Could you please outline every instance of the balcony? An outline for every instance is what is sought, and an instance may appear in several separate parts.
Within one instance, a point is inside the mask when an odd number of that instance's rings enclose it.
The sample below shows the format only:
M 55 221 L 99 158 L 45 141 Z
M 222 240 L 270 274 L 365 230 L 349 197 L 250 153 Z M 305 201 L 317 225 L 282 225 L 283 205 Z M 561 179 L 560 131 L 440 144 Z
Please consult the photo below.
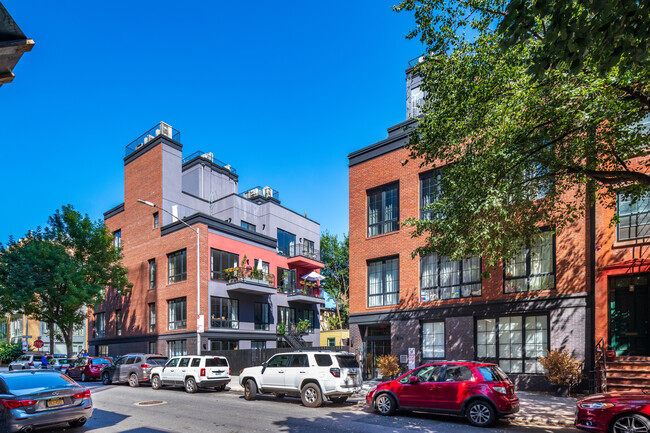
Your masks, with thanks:
M 254 201 L 258 199 L 265 200 L 274 200 L 278 202 L 280 201 L 279 192 L 275 190 L 268 186 L 263 187 L 257 186 L 239 194 L 241 196 L 247 199 Z
M 308 284 L 302 284 L 297 287 L 278 288 L 278 293 L 286 293 L 288 302 L 295 302 L 315 304 L 325 304 L 325 300 L 321 295 L 322 291 L 319 287 Z
M 237 173 L 235 169 L 231 166 L 215 158 L 212 152 L 197 151 L 182 160 L 183 165 L 195 159 L 199 158 L 203 160 L 207 161 L 217 166 L 225 169 L 235 174 Z
M 228 291 L 258 295 L 271 295 L 277 293 L 275 286 L 275 275 L 270 273 L 265 273 L 257 269 L 250 267 L 245 268 L 231 268 L 224 271 L 226 275 L 226 287 Z
M 321 269 L 325 265 L 321 262 L 320 251 L 313 248 L 313 244 L 304 244 L 298 243 L 279 250 L 278 253 L 288 258 L 287 263 L 291 268 L 302 267 L 312 269 Z
M 152 128 L 144 133 L 125 147 L 125 156 L 127 156 L 144 146 L 156 138 L 161 135 L 180 143 L 180 132 L 164 122 L 161 122 Z

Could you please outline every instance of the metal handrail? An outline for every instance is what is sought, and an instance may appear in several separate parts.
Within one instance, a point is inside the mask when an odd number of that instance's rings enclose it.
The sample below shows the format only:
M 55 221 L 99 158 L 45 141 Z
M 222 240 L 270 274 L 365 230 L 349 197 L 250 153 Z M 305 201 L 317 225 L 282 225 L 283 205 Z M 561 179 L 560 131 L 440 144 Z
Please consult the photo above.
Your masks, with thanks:
M 182 165 L 196 158 L 200 158 L 208 161 L 218 166 L 225 168 L 231 172 L 236 174 L 236 169 L 222 161 L 221 161 L 214 157 L 213 153 L 211 152 L 196 151 L 187 157 L 182 159 Z
M 409 67 L 413 67 L 419 64 L 424 62 L 426 58 L 425 57 L 426 54 L 423 54 L 419 56 L 408 61 L 408 63 Z
M 599 361 L 602 361 L 602 365 L 603 367 L 600 373 L 600 392 L 607 392 L 607 358 L 606 347 L 605 343 L 604 338 L 601 338 L 596 345 L 596 367 L 598 368 Z M 600 356 L 597 355 L 600 354 Z

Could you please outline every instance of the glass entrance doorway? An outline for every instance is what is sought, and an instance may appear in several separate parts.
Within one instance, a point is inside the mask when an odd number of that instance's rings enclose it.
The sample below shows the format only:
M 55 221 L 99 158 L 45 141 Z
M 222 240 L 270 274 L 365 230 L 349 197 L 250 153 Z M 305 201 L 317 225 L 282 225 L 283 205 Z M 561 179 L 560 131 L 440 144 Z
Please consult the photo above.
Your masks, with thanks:
M 650 356 L 650 274 L 636 274 L 631 276 L 615 277 L 610 280 L 609 297 L 609 345 L 618 355 L 631 356 Z
M 384 325 L 385 326 L 373 327 L 368 327 L 365 344 L 366 350 L 364 369 L 364 378 L 368 379 L 380 377 L 379 368 L 377 361 L 377 357 L 386 354 L 390 354 L 391 345 L 390 342 L 390 326 Z

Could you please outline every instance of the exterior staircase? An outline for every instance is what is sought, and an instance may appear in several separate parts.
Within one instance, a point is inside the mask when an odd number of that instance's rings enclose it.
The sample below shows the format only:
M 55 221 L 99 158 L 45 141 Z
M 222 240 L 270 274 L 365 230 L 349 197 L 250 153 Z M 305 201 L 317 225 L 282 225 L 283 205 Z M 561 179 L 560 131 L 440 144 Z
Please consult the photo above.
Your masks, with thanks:
M 282 337 L 292 348 L 297 349 L 303 348 L 306 346 L 305 342 L 300 334 L 292 330 L 288 330 Z
M 607 380 L 607 392 L 650 390 L 650 357 L 617 356 L 615 360 L 607 362 L 606 374 Z

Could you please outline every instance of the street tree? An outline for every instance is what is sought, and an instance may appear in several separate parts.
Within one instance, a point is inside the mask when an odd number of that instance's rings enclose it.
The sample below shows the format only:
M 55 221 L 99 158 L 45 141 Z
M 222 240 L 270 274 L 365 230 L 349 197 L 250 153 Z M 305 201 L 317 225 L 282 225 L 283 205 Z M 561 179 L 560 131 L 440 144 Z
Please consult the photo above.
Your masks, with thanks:
M 335 304 L 336 310 L 336 320 L 330 324 L 339 329 L 343 329 L 348 324 L 349 300 L 349 236 L 346 234 L 340 242 L 336 235 L 325 232 L 321 237 L 320 243 L 321 255 L 321 259 L 325 266 L 320 273 L 326 278 L 322 282 L 323 290 L 331 297 Z
M 64 206 L 48 219 L 48 226 L 43 230 L 32 231 L 23 239 L 17 242 L 12 239 L 0 253 L 0 301 L 3 311 L 24 313 L 37 320 L 57 325 L 67 348 L 68 356 L 72 356 L 72 336 L 75 328 L 83 324 L 87 315 L 85 307 L 93 307 L 103 300 L 106 288 L 110 287 L 124 294 L 132 285 L 127 280 L 127 270 L 121 263 L 121 250 L 113 245 L 113 237 L 101 221 L 93 222 L 69 205 Z
M 536 72 L 535 63 L 546 42 L 533 33 L 549 26 L 546 13 L 535 19 L 530 38 L 504 36 L 516 24 L 504 21 L 512 1 L 502 0 L 470 0 L 458 2 L 439 0 L 406 0 L 394 9 L 414 11 L 416 27 L 407 37 L 419 37 L 426 47 L 425 59 L 414 69 L 423 79 L 422 87 L 426 94 L 420 117 L 409 141 L 410 162 L 424 166 L 443 166 L 436 177 L 435 187 L 427 200 L 430 219 L 408 219 L 407 224 L 413 227 L 413 235 L 426 238 L 424 244 L 413 255 L 435 252 L 456 259 L 480 255 L 488 265 L 495 265 L 500 259 L 511 257 L 521 246 L 522 240 L 536 237 L 544 224 L 558 230 L 575 221 L 588 206 L 599 200 L 605 206 L 614 207 L 619 193 L 637 200 L 645 197 L 650 188 L 649 162 L 644 157 L 649 137 L 648 68 L 636 66 L 623 70 L 616 66 L 601 74 L 589 69 L 601 61 L 590 50 L 582 67 L 577 69 L 570 58 L 544 69 L 541 78 Z M 620 64 L 629 57 L 619 56 Z

